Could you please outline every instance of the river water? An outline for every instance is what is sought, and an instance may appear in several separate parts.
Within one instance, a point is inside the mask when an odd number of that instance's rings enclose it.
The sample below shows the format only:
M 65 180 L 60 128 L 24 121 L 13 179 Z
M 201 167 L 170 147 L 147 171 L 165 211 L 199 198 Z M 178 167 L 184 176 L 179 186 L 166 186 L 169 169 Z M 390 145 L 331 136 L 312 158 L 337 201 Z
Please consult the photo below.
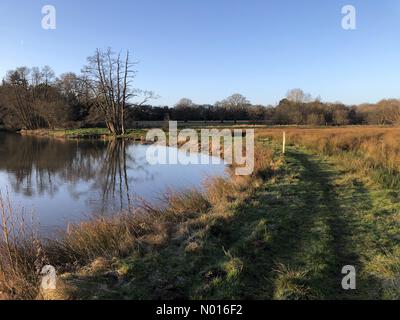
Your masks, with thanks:
M 198 165 L 193 164 L 153 165 L 146 160 L 146 151 L 149 146 L 120 141 L 80 140 L 63 140 L 6 133 L 0 133 L 0 189 L 4 199 L 7 192 L 13 205 L 19 209 L 23 208 L 27 212 L 33 212 L 42 229 L 64 228 L 68 222 L 75 222 L 86 219 L 93 213 L 106 215 L 115 213 L 134 204 L 140 198 L 155 203 L 166 190 L 178 191 L 188 188 L 202 188 L 206 179 L 213 176 L 225 175 L 225 166 L 222 162 L 218 164 Z

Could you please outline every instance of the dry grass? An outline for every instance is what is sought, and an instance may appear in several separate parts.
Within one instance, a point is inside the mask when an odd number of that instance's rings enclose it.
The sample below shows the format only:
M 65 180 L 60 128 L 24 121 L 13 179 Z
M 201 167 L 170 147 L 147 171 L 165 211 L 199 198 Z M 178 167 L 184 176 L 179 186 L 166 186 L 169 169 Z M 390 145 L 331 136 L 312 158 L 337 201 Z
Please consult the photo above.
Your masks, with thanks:
M 363 170 L 367 175 L 371 175 L 380 182 L 390 187 L 397 187 L 400 183 L 399 179 L 400 167 L 400 145 L 398 142 L 400 138 L 400 128 L 396 127 L 384 127 L 365 126 L 361 127 L 319 128 L 318 129 L 294 128 L 270 129 L 259 130 L 256 135 L 260 138 L 271 138 L 279 141 L 282 137 L 282 131 L 286 131 L 288 143 L 294 145 L 300 145 L 326 155 L 333 156 L 345 161 L 347 167 L 359 170 Z
M 210 204 L 200 191 L 190 190 L 180 193 L 167 192 L 159 205 L 152 205 L 143 201 L 136 207 L 112 216 L 95 216 L 89 221 L 73 225 L 69 225 L 68 230 L 57 239 L 48 243 L 46 250 L 52 258 L 54 265 L 63 266 L 66 270 L 71 269 L 74 265 L 81 266 L 88 263 L 100 257 L 104 258 L 125 257 L 135 252 L 139 252 L 149 246 L 161 246 L 168 242 L 174 229 L 183 221 L 201 214 L 207 211 Z
M 17 210 L 12 206 L 10 199 L 8 195 L 4 199 L 1 193 L 0 194 L 0 272 L 0 296 L 4 299 L 35 299 L 40 296 L 39 285 L 41 267 L 46 264 L 46 260 L 43 248 L 33 225 L 33 221 L 26 221 L 26 215 L 23 211 Z
M 69 272 L 74 272 L 101 259 L 111 260 L 117 258 L 122 258 L 132 254 L 139 254 L 150 248 L 155 249 L 161 246 L 165 246 L 182 223 L 187 220 L 207 212 L 210 205 L 202 192 L 194 190 L 189 190 L 182 193 L 166 193 L 160 206 L 154 206 L 143 201 L 136 207 L 112 216 L 94 216 L 91 220 L 68 226 L 67 231 L 59 235 L 58 239 L 49 240 L 43 245 L 34 231 L 26 226 L 31 225 L 23 220 L 21 215 L 16 215 L 9 200 L 0 197 L 0 208 L 3 238 L 0 242 L 0 293 L 4 298 L 15 299 L 38 299 L 43 298 L 39 288 L 41 268 L 47 264 L 55 266 L 58 273 Z M 45 259 L 45 253 L 50 259 Z

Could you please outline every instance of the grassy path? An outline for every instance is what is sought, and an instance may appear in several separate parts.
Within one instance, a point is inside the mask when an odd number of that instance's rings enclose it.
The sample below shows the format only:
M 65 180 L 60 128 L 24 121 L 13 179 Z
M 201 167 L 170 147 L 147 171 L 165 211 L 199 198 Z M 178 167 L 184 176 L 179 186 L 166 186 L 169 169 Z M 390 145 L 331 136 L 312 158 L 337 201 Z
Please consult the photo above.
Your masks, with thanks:
M 286 162 L 275 176 L 256 189 L 244 200 L 232 203 L 226 210 L 228 215 L 213 219 L 206 227 L 191 232 L 187 239 L 178 238 L 163 249 L 154 251 L 140 257 L 132 257 L 116 264 L 115 269 L 123 270 L 123 277 L 113 281 L 109 276 L 100 275 L 75 279 L 84 297 L 97 297 L 106 298 L 169 299 L 173 298 L 272 299 L 338 299 L 399 298 L 400 252 L 400 196 L 392 190 L 384 190 L 360 177 L 353 171 L 343 169 L 320 157 L 299 149 L 289 148 L 286 158 Z M 357 290 L 347 292 L 341 288 L 342 268 L 346 265 L 354 265 L 357 271 Z M 195 251 L 187 251 L 187 243 L 195 238 L 199 246 Z
M 400 271 L 400 216 L 399 194 L 368 182 L 351 170 L 340 169 L 329 161 L 305 151 L 290 149 L 287 155 L 286 164 L 276 178 L 268 182 L 250 200 L 249 205 L 238 213 L 237 225 L 232 227 L 237 235 L 237 242 L 232 244 L 233 252 L 237 252 L 247 267 L 242 275 L 244 296 L 254 298 L 268 298 L 283 299 L 300 298 L 339 299 L 398 298 L 400 291 L 399 287 Z M 341 286 L 342 275 L 341 270 L 344 265 L 354 265 L 357 271 L 357 291 L 344 291 Z M 254 238 L 259 248 L 254 252 Z M 235 287 L 231 295 L 237 292 Z
M 287 155 L 287 163 L 275 178 L 268 182 L 246 201 L 244 206 L 236 208 L 235 221 L 223 227 L 222 233 L 226 239 L 213 239 L 209 242 L 220 241 L 221 246 L 228 249 L 232 260 L 240 261 L 242 265 L 240 277 L 234 280 L 228 279 L 217 286 L 215 297 L 278 299 L 305 298 L 349 298 L 359 294 L 345 291 L 341 288 L 342 266 L 349 265 L 359 266 L 359 251 L 354 245 L 356 236 L 359 232 L 354 213 L 356 201 L 363 206 L 368 205 L 368 198 L 362 186 L 358 184 L 340 183 L 341 173 L 328 163 L 312 155 L 291 149 Z

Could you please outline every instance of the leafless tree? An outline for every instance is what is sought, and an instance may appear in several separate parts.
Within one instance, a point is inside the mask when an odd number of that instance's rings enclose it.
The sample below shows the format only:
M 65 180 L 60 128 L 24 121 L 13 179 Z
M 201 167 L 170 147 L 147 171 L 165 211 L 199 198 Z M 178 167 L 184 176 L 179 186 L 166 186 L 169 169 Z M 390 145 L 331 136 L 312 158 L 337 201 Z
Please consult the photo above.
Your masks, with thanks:
M 300 103 L 303 102 L 310 102 L 312 99 L 311 95 L 298 88 L 294 89 L 292 89 L 287 92 L 286 97 L 289 101 Z
M 184 108 L 189 108 L 194 106 L 194 104 L 192 100 L 188 98 L 182 98 L 175 104 L 175 108 L 181 109 Z
M 54 73 L 50 67 L 46 66 L 42 68 L 34 67 L 30 69 L 26 67 L 20 67 L 14 70 L 9 71 L 4 79 L 2 89 L 7 118 L 12 119 L 12 127 L 28 129 L 37 129 L 43 127 L 56 127 L 64 125 L 68 114 L 67 107 L 64 99 L 54 85 L 55 78 Z
M 237 93 L 232 95 L 220 102 L 217 102 L 216 105 L 223 109 L 227 112 L 231 114 L 232 118 L 236 121 L 243 117 L 246 112 L 246 111 L 251 104 L 249 100 L 247 98 L 240 94 Z
M 230 96 L 221 102 L 221 104 L 227 108 L 227 109 L 240 110 L 250 106 L 250 102 L 247 99 L 247 98 L 240 94 L 237 93 Z
M 400 101 L 395 99 L 386 99 L 381 101 L 377 104 L 378 112 L 381 116 L 382 120 L 381 122 L 384 124 L 400 124 Z
M 13 113 L 21 126 L 27 129 L 38 129 L 41 125 L 41 120 L 35 109 L 35 93 L 33 88 L 35 87 L 31 80 L 35 81 L 37 80 L 31 78 L 31 70 L 26 67 L 21 67 L 8 72 L 4 81 L 4 85 L 7 93 L 6 96 L 6 105 L 9 109 L 9 112 Z
M 142 96 L 143 98 L 141 102 L 134 104 L 138 105 L 146 103 L 150 98 L 154 97 L 154 93 L 131 88 L 136 72 L 133 66 L 137 63 L 130 60 L 129 50 L 124 56 L 114 53 L 110 48 L 104 51 L 98 48 L 93 56 L 88 57 L 88 63 L 83 70 L 83 79 L 88 89 L 93 103 L 103 116 L 107 127 L 112 134 L 117 135 L 122 135 L 126 133 L 125 124 L 125 116 L 127 108 L 131 105 L 134 97 Z
M 334 109 L 332 113 L 332 120 L 335 125 L 345 125 L 349 124 L 349 110 L 343 109 Z

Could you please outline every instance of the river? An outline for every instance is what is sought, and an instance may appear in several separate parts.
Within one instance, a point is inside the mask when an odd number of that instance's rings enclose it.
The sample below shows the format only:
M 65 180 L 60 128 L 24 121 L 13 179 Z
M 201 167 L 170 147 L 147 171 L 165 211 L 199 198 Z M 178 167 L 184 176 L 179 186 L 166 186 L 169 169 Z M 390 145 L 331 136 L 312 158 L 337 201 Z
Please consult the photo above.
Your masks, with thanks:
M 63 228 L 70 222 L 76 222 L 87 219 L 94 213 L 107 215 L 115 213 L 135 204 L 139 198 L 155 203 L 166 190 L 178 191 L 188 188 L 201 188 L 208 177 L 225 174 L 225 166 L 222 161 L 218 164 L 198 165 L 193 164 L 151 165 L 146 159 L 146 151 L 149 146 L 132 143 L 120 140 L 109 141 L 91 140 L 63 140 L 6 133 L 0 133 L 0 189 L 4 199 L 7 192 L 14 207 L 25 212 L 32 212 L 41 229 L 48 230 Z

